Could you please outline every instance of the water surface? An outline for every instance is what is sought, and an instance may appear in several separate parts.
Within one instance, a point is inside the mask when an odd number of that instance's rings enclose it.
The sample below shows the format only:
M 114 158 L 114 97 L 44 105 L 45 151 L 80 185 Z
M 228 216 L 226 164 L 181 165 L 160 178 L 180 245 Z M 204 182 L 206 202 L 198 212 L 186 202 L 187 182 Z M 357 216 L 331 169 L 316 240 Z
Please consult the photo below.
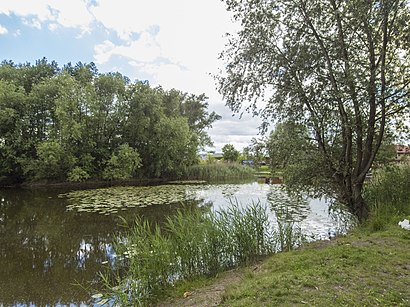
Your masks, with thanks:
M 176 213 L 179 208 L 209 206 L 215 210 L 228 207 L 233 200 L 245 204 L 258 201 L 267 205 L 273 222 L 279 219 L 292 219 L 309 236 L 315 239 L 326 238 L 329 227 L 338 228 L 342 226 L 340 220 L 329 214 L 328 203 L 323 200 L 301 199 L 292 199 L 280 190 L 280 186 L 254 183 L 232 184 L 189 186 L 184 187 L 192 201 L 171 203 L 133 208 L 107 215 L 90 212 L 67 211 L 68 206 L 73 205 L 71 200 L 64 196 L 67 191 L 59 190 L 50 190 L 4 189 L 0 191 L 0 306 L 25 306 L 92 305 L 91 292 L 99 287 L 99 272 L 106 261 L 112 262 L 116 256 L 112 246 L 113 238 L 125 230 L 120 225 L 120 215 L 131 223 L 137 215 L 141 215 L 153 221 L 162 222 L 166 217 Z

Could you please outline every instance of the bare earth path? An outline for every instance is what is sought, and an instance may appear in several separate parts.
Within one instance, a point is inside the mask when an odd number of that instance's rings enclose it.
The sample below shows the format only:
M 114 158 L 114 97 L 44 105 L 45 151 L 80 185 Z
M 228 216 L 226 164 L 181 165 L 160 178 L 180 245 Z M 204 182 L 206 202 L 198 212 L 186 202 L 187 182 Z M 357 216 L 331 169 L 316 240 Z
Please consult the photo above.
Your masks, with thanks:
M 193 306 L 197 307 L 202 306 L 217 306 L 221 304 L 222 300 L 222 296 L 227 286 L 240 282 L 242 278 L 243 272 L 236 270 L 232 270 L 224 273 L 223 277 L 218 278 L 214 283 L 208 286 L 198 289 L 192 290 L 188 288 L 184 298 L 184 293 L 181 293 L 181 298 L 168 301 L 162 302 L 156 305 L 160 307 L 181 306 Z

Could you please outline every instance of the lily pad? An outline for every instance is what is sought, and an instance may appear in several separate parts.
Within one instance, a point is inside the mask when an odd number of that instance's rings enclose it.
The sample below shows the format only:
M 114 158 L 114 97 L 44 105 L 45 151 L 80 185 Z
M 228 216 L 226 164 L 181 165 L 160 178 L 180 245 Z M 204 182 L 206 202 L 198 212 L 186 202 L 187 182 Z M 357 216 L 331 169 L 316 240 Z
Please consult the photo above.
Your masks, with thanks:
M 69 211 L 74 210 L 78 212 L 86 212 L 97 213 L 105 215 L 116 214 L 120 211 L 138 207 L 143 208 L 152 205 L 158 205 L 182 202 L 195 199 L 195 193 L 191 192 L 195 189 L 196 185 L 170 185 L 146 186 L 140 186 L 118 187 L 103 188 L 90 190 L 84 190 L 74 191 L 59 195 L 60 198 L 66 198 L 70 201 L 66 209 Z

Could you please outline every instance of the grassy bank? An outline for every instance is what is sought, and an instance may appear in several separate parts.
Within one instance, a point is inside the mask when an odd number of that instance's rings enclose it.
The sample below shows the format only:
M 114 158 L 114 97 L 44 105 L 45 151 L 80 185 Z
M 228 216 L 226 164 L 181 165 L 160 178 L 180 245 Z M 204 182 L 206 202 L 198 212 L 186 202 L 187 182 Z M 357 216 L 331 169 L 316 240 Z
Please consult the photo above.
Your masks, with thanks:
M 264 261 L 256 271 L 245 270 L 241 281 L 234 285 L 228 285 L 222 297 L 222 301 L 228 306 L 255 306 L 268 305 L 275 306 L 282 305 L 286 306 L 305 305 L 325 306 L 331 304 L 342 306 L 409 306 L 410 302 L 410 231 L 402 230 L 395 226 L 387 230 L 365 235 L 360 231 L 332 242 L 315 242 L 295 251 L 278 254 Z
M 307 244 L 299 249 L 274 255 L 252 265 L 223 273 L 212 279 L 198 279 L 193 282 L 186 281 L 166 293 L 168 297 L 159 306 L 208 306 L 212 305 L 235 306 L 327 306 L 331 305 L 338 306 L 410 306 L 410 231 L 402 229 L 396 225 L 388 225 L 384 231 L 372 232 L 367 228 L 360 228 L 348 235 L 331 241 L 319 241 Z M 189 297 L 183 298 L 184 293 L 189 293 Z

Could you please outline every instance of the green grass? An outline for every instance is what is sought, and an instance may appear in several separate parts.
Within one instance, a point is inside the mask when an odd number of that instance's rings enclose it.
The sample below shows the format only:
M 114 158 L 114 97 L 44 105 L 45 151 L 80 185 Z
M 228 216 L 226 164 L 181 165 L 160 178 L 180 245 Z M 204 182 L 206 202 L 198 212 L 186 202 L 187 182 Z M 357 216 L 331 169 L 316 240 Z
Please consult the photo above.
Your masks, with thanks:
M 387 168 L 381 169 L 375 172 L 373 180 L 365 186 L 365 197 L 369 204 L 371 212 L 371 218 L 367 221 L 366 226 L 372 231 L 384 230 L 389 223 L 393 223 L 402 217 L 410 215 L 410 166 L 406 165 L 401 165 L 397 166 L 391 166 Z
M 277 254 L 264 261 L 259 270 L 250 274 L 245 274 L 241 282 L 227 287 L 223 297 L 224 304 L 228 306 L 295 306 L 299 305 L 320 306 L 327 306 L 331 304 L 338 306 L 409 306 L 410 302 L 410 231 L 400 229 L 396 226 L 391 226 L 388 230 L 363 236 L 362 232 L 358 231 L 348 236 L 328 243 L 318 242 L 309 244 L 299 250 Z

